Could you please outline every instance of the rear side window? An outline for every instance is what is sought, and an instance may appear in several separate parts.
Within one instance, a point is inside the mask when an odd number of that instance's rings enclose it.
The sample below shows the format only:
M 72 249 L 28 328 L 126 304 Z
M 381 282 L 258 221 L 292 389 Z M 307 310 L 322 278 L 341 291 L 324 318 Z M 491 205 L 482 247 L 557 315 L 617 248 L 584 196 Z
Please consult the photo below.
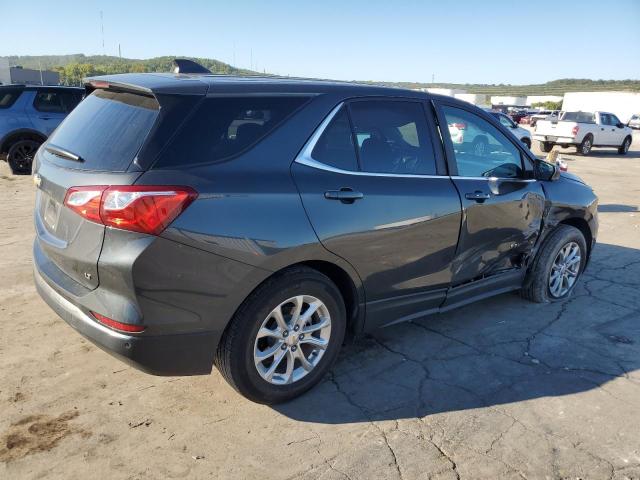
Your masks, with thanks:
M 23 89 L 0 88 L 0 109 L 8 108 L 12 106 L 20 95 Z
M 131 93 L 102 90 L 96 90 L 77 106 L 66 118 L 50 138 L 49 143 L 66 150 L 82 158 L 82 162 L 62 160 L 45 150 L 46 157 L 54 162 L 63 162 L 65 167 L 87 170 L 112 171 L 125 171 L 134 159 L 149 133 L 158 115 L 159 106 L 155 98 Z
M 287 117 L 307 101 L 307 97 L 291 96 L 266 97 L 256 96 L 246 96 L 242 97 L 224 97 L 206 98 L 190 117 L 155 165 L 155 168 L 213 162 L 228 159 L 245 151 L 271 132 Z
M 354 147 L 352 133 L 346 108 L 342 107 L 321 135 L 313 149 L 311 157 L 315 160 L 329 166 L 344 170 L 353 171 L 358 170 L 357 159 Z
M 34 105 L 35 109 L 41 112 L 52 113 L 65 113 L 66 111 L 62 102 L 62 96 L 60 93 L 51 91 L 37 91 L 34 101 Z
M 350 104 L 351 119 L 357 142 L 357 146 L 362 170 L 366 172 L 402 174 L 426 174 L 431 175 L 436 173 L 434 152 L 429 136 L 424 109 L 420 103 L 404 101 L 357 101 Z

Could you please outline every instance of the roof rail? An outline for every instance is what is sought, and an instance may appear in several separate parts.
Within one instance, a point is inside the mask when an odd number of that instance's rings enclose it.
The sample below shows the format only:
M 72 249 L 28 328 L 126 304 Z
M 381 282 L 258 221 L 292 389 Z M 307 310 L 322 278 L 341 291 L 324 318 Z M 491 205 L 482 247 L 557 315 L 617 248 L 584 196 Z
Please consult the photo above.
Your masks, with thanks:
M 212 72 L 206 68 L 194 61 L 186 59 L 179 59 L 177 58 L 173 60 L 174 66 L 175 64 L 174 73 L 179 74 L 211 74 Z

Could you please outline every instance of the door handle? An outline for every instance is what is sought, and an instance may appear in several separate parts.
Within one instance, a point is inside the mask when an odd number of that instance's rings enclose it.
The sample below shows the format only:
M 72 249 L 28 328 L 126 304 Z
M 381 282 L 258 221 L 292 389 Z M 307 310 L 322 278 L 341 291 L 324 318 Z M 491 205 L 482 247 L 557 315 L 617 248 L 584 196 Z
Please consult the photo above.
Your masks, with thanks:
M 469 200 L 474 200 L 480 203 L 481 203 L 490 198 L 492 196 L 488 193 L 486 193 L 478 190 L 472 193 L 467 193 L 465 194 L 465 198 Z
M 606 129 L 602 128 L 601 127 L 601 131 L 604 131 Z
M 326 199 L 331 200 L 338 200 L 346 204 L 351 204 L 355 201 L 364 198 L 364 195 L 360 192 L 355 191 L 350 188 L 342 188 L 339 190 L 334 190 L 326 191 L 324 195 Z

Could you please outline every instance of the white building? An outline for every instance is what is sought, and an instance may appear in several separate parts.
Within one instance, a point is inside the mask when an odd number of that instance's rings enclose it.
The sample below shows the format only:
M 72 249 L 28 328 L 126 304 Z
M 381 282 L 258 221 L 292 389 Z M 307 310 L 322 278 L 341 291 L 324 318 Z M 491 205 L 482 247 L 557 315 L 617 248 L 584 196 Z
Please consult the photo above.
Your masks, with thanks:
M 531 96 L 527 96 L 526 103 L 527 107 L 537 103 L 552 102 L 563 102 L 563 96 L 551 95 L 533 95 Z
M 526 106 L 527 97 L 521 96 L 523 97 L 513 96 L 491 96 L 491 104 L 494 105 L 522 106 Z
M 569 111 L 583 111 L 587 112 L 602 111 L 613 113 L 624 123 L 628 121 L 632 114 L 640 114 L 640 93 L 634 92 L 570 92 L 565 94 L 562 107 L 562 110 Z
M 461 93 L 457 93 L 453 95 L 457 99 L 471 103 L 475 105 L 480 105 L 482 106 L 487 105 L 487 95 L 483 94 Z
M 467 90 L 458 89 L 436 88 L 426 88 L 426 91 L 430 93 L 435 94 L 449 96 L 454 96 L 457 94 L 465 94 Z
M 0 58 L 0 85 L 13 84 L 40 85 L 55 85 L 59 84 L 59 75 L 57 72 L 42 70 L 25 69 L 19 66 L 11 67 L 10 68 L 8 58 Z

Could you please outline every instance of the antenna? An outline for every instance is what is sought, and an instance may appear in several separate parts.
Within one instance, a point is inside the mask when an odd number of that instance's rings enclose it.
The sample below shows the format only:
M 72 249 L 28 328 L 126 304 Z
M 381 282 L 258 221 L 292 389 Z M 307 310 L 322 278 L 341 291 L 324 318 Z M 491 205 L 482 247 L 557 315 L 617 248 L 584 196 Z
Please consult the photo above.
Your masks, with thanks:
M 101 32 L 102 40 L 102 44 L 103 56 L 105 53 L 104 32 L 103 19 L 103 11 L 100 11 Z

